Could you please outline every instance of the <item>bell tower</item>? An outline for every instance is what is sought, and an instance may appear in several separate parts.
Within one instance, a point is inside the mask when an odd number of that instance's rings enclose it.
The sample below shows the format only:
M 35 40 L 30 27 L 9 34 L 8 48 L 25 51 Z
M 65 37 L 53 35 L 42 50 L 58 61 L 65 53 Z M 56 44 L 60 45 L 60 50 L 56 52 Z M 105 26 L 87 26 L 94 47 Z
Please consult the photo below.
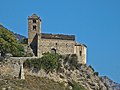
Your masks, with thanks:
M 32 14 L 34 15 L 28 17 L 28 44 L 31 48 L 32 49 L 35 56 L 37 56 L 37 52 L 38 46 L 37 47 L 38 41 L 38 34 L 41 33 L 41 21 L 40 16 L 39 18 L 36 14 Z
M 32 14 L 34 15 L 28 17 L 28 45 L 29 45 L 33 44 L 31 43 L 34 42 L 35 38 L 36 40 L 37 34 L 41 33 L 41 21 L 40 16 L 39 18 L 36 14 Z

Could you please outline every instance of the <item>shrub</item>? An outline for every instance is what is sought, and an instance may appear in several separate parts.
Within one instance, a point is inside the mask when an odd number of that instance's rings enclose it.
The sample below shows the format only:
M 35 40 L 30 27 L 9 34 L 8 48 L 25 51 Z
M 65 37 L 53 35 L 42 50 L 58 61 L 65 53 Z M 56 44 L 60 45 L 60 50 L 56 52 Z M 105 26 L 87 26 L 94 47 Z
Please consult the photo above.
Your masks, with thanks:
M 57 69 L 58 68 L 58 64 L 59 56 L 58 54 L 48 53 L 43 54 L 43 57 L 41 58 L 42 62 L 42 68 L 46 70 L 47 71 L 52 71 L 53 69 Z
M 74 81 L 73 82 L 73 89 L 71 90 L 87 90 L 85 88 Z
M 94 72 L 94 75 L 98 76 L 100 74 L 98 72 Z
M 94 72 L 95 71 L 93 67 L 90 65 L 89 64 L 89 69 L 90 67 L 93 71 Z
M 39 71 L 41 68 L 41 59 L 40 58 L 38 59 L 28 59 L 23 63 L 25 64 L 23 64 L 25 68 L 37 68 Z
M 12 53 L 13 55 L 13 56 L 17 57 L 21 57 L 24 56 L 24 47 L 20 44 L 18 44 L 17 49 L 18 47 L 17 51 Z
M 24 62 L 24 67 L 29 68 L 33 68 L 31 67 L 38 69 L 36 70 L 40 70 L 42 67 L 45 71 L 50 72 L 48 71 L 53 71 L 53 70 L 58 68 L 59 66 L 58 62 L 59 58 L 59 55 L 57 54 L 46 53 L 42 55 L 44 56 L 38 59 L 33 59 L 29 60 L 29 59 Z
M 64 60 L 64 64 L 67 63 L 68 63 L 71 69 L 76 68 L 78 63 L 77 55 L 75 54 L 71 54 L 73 55 L 69 54 L 67 55 L 66 56 Z
M 33 53 L 29 52 L 24 55 L 26 57 L 32 57 L 33 55 Z
M 27 38 L 23 38 L 21 42 L 20 43 L 24 44 L 28 44 L 27 41 L 28 43 L 28 39 Z
M 77 57 L 77 55 L 76 54 L 72 54 L 70 60 L 70 66 L 72 67 L 76 67 L 78 62 Z

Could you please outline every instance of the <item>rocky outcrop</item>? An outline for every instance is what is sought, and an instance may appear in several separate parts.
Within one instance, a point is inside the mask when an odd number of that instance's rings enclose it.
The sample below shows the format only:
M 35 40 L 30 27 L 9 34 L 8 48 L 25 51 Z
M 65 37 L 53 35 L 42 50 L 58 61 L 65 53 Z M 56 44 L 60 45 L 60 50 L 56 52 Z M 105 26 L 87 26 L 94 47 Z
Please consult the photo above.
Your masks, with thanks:
M 10 60 L 5 59 L 1 62 L 0 63 L 0 75 L 5 76 L 9 75 L 13 77 L 19 77 L 20 69 L 20 62 L 16 60 L 14 60 L 16 61 L 12 60 L 8 59 Z
M 63 55 L 65 56 L 61 56 L 61 58 L 59 60 L 60 65 L 62 65 L 57 69 L 59 70 L 55 70 L 47 72 L 43 69 L 42 68 L 39 70 L 33 67 L 31 68 L 23 68 L 23 62 L 27 59 L 37 59 L 37 57 L 13 57 L 6 59 L 1 62 L 0 63 L 0 76 L 11 76 L 15 78 L 25 79 L 25 76 L 32 75 L 30 76 L 35 76 L 39 77 L 46 78 L 53 80 L 56 82 L 62 83 L 65 85 L 63 86 L 69 87 L 70 90 L 72 90 L 74 82 L 75 82 L 82 86 L 87 90 L 120 90 L 120 85 L 114 82 L 107 77 L 99 77 L 97 71 L 96 73 L 92 67 L 85 64 L 80 64 L 76 59 L 73 55 Z
M 3 59 L 5 60 L 0 61 L 0 75 L 4 76 L 8 76 L 8 75 L 16 78 L 25 79 L 23 66 L 23 62 L 27 59 L 31 59 L 36 58 L 38 57 L 11 57 L 7 58 Z
M 105 76 L 101 77 L 102 81 L 108 86 L 108 90 L 120 90 L 120 84 L 116 83 L 107 77 L 108 76 Z
M 77 62 L 75 59 L 72 63 L 71 59 L 72 60 L 74 59 L 70 56 L 72 55 L 68 55 L 66 56 L 62 56 L 64 57 L 60 58 L 61 68 L 60 66 L 59 70 L 55 70 L 52 72 L 46 72 L 44 71 L 46 70 L 42 69 L 39 71 L 38 71 L 34 68 L 30 69 L 26 69 L 25 72 L 25 74 L 29 75 L 33 75 L 41 77 L 45 77 L 53 80 L 57 82 L 64 83 L 65 86 L 69 86 L 70 88 L 71 89 L 72 89 L 73 83 L 73 81 L 78 83 L 80 85 L 84 87 L 85 87 L 86 90 L 107 90 L 107 88 L 104 83 L 103 83 L 98 75 L 98 73 L 94 72 L 93 68 L 92 67 L 85 64 L 84 65 L 82 64 L 77 63 Z
M 15 37 L 17 38 L 19 42 L 22 42 L 23 39 L 27 39 L 26 40 L 28 39 L 24 36 L 16 33 L 14 33 Z

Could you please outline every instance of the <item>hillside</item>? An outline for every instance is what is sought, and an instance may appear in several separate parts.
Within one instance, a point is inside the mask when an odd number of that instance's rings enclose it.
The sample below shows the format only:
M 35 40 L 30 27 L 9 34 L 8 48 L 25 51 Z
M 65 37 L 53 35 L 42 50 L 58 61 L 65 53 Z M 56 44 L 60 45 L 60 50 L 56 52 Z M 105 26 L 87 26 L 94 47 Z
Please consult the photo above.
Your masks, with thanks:
M 107 90 L 107 86 L 103 83 L 101 79 L 98 75 L 98 73 L 94 71 L 94 69 L 90 66 L 82 64 L 80 64 L 77 62 L 76 55 L 62 55 L 64 56 L 60 56 L 59 60 L 55 61 L 54 62 L 55 58 L 53 55 L 51 61 L 49 57 L 48 58 L 38 59 L 40 58 L 32 59 L 27 59 L 24 63 L 24 67 L 25 81 L 25 83 L 28 78 L 32 80 L 32 84 L 30 80 L 29 82 L 28 80 L 28 85 L 31 85 L 28 87 L 32 87 L 28 90 L 34 90 L 33 86 L 34 87 L 36 88 L 36 90 L 42 90 L 37 88 L 38 87 L 42 84 L 39 82 L 38 84 L 37 80 L 31 79 L 33 78 L 31 77 L 41 78 L 39 79 L 47 78 L 47 79 L 52 81 L 52 83 L 57 82 L 55 83 L 62 83 L 63 86 L 61 87 L 69 88 L 69 90 L 103 90 Z M 7 59 L 4 63 L 1 63 L 0 71 L 0 75 L 9 75 L 13 76 L 17 78 L 21 72 L 18 71 L 20 71 L 20 67 L 19 62 L 20 59 L 18 57 L 18 60 L 14 60 L 12 57 L 11 59 Z M 13 87 L 17 85 L 17 83 L 19 87 L 19 82 L 16 82 L 14 78 L 13 82 L 15 81 L 16 84 L 15 85 L 11 84 L 11 81 L 10 82 L 10 84 L 6 84 L 9 85 L 11 86 L 9 87 Z M 45 86 L 42 87 L 47 87 L 46 83 L 48 82 L 46 80 L 42 82 Z M 57 87 L 60 87 L 59 84 L 57 84 L 58 86 L 54 89 L 52 90 L 56 90 Z M 26 85 L 22 87 L 25 87 L 26 89 L 27 83 Z M 60 88 L 60 89 L 57 90 L 65 90 Z M 53 86 L 51 85 L 49 86 L 49 83 L 48 86 L 48 87 Z M 2 88 L 4 88 L 4 85 L 2 85 Z M 32 76 L 29 78 L 28 77 L 28 76 Z M 36 83 L 36 86 L 33 84 Z M 45 90 L 49 90 L 51 89 L 47 89 Z M 9 81 L 9 80 L 7 81 L 8 83 Z M 12 90 L 17 90 L 15 89 L 14 89 Z M 23 60 L 22 58 L 21 60 Z M 31 84 L 29 84 L 30 82 Z
M 101 77 L 104 83 L 108 86 L 108 90 L 120 90 L 120 84 L 116 83 L 110 79 L 106 76 L 102 76 L 104 77 Z
M 13 32 L 18 41 L 20 42 L 25 38 L 26 40 L 26 37 L 24 36 Z M 0 24 L 0 28 L 4 28 L 8 30 L 8 29 L 4 27 L 4 26 Z M 9 31 L 10 31 L 10 30 L 9 29 Z M 12 31 L 11 30 L 11 32 L 12 32 Z
M 0 59 L 0 90 L 120 90 L 120 84 L 118 84 L 114 82 L 107 77 L 100 77 L 98 72 L 95 71 L 92 67 L 93 66 L 89 66 L 86 64 L 82 64 L 78 63 L 78 59 L 76 55 L 77 54 L 69 54 L 63 55 L 53 54 L 47 53 L 47 55 L 44 54 L 42 58 L 38 58 L 23 60 L 22 58 L 22 62 L 24 61 L 23 65 L 22 66 L 24 65 L 24 70 L 25 80 L 21 80 L 20 78 L 21 70 L 21 66 L 20 62 L 21 59 L 17 57 L 14 61 L 14 59 L 6 58 L 2 62 Z M 12 35 L 14 36 L 15 35 L 19 41 L 22 41 L 25 37 L 21 35 L 17 34 Z M 4 28 L 7 29 L 4 26 L 0 25 L 0 28 Z
M 52 80 L 50 80 L 46 78 L 41 78 L 33 76 L 29 76 L 31 75 L 25 77 L 27 78 L 24 80 L 19 79 L 15 78 L 13 78 L 6 76 L 8 77 L 2 76 L 0 76 L 0 90 L 68 90 L 63 86 L 65 85 L 56 82 Z

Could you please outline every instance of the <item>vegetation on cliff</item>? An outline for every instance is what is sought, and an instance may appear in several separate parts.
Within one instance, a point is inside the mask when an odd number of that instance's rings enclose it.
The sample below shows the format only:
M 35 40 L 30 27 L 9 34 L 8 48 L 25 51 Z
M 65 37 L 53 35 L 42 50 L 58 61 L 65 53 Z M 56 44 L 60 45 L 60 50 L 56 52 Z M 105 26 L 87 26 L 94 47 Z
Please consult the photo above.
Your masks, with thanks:
M 18 41 L 14 35 L 14 33 L 4 28 L 0 28 L 0 49 L 2 56 L 5 56 L 6 53 L 10 53 L 14 56 L 22 56 L 24 51 L 24 50 L 23 46 L 18 43 Z
M 59 63 L 58 59 L 59 61 L 59 55 L 57 54 L 48 53 L 44 53 L 42 58 L 34 59 L 30 59 L 32 60 L 27 59 L 24 63 L 24 67 L 27 68 L 34 68 L 38 70 L 38 71 L 42 68 L 43 69 L 47 72 L 52 71 L 55 69 L 58 69 L 60 64 Z
M 0 76 L 0 90 L 70 90 L 67 86 L 66 88 L 63 83 L 59 83 L 47 78 L 42 78 L 34 76 L 28 75 L 27 75 L 25 80 L 22 80 L 17 78 L 13 78 L 9 76 Z M 80 86 L 78 83 L 74 82 L 73 87 L 73 89 L 72 90 L 85 90 L 84 87 Z
M 25 80 L 22 80 L 17 78 L 13 78 L 6 76 L 8 77 L 2 76 L 4 77 L 0 76 L 0 90 L 69 90 L 61 83 L 56 82 L 47 78 L 42 78 L 34 76 L 27 75 Z
M 33 75 L 42 77 L 46 77 L 53 80 L 57 82 L 62 82 L 65 86 L 69 87 L 70 90 L 107 90 L 106 87 L 99 77 L 97 71 L 96 73 L 92 67 L 85 64 L 82 64 L 78 63 L 78 60 L 76 55 L 75 54 L 61 55 L 56 56 L 56 54 L 46 53 L 48 54 L 43 55 L 43 57 L 39 59 L 30 59 L 25 61 L 24 63 L 24 67 L 26 70 L 28 75 Z
M 71 68 L 70 69 L 76 68 L 77 67 L 77 63 L 78 63 L 76 54 L 72 54 L 71 57 L 72 58 L 66 57 L 65 58 L 61 55 L 52 53 L 47 52 L 49 53 L 44 53 L 42 57 L 37 59 L 27 59 L 24 63 L 24 67 L 27 68 L 34 68 L 38 70 L 38 72 L 41 68 L 48 72 L 51 71 L 55 70 L 59 71 L 59 70 L 61 66 L 60 60 L 58 59 L 63 58 L 64 58 L 64 62 L 64 63 L 69 62 L 69 64 Z

